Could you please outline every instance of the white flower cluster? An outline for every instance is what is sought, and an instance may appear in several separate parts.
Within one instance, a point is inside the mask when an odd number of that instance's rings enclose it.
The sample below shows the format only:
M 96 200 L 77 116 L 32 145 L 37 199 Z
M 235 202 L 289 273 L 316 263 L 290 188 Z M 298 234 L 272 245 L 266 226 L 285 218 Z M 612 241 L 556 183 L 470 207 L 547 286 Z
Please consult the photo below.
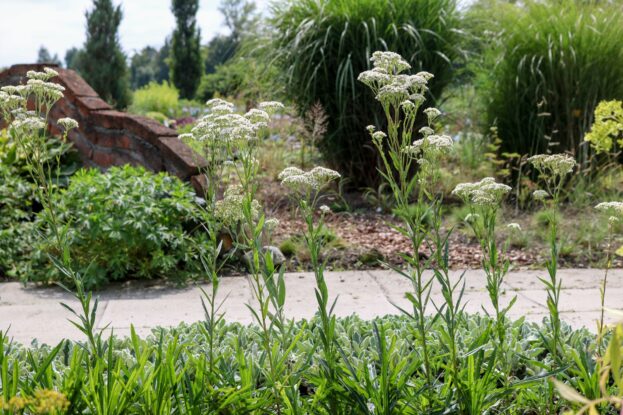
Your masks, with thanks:
M 280 223 L 280 222 L 278 219 L 274 218 L 269 218 L 271 219 L 267 219 L 264 223 L 264 229 L 269 230 L 267 231 L 272 231 L 278 227 Z
M 79 125 L 77 121 L 71 118 L 67 117 L 65 118 L 61 118 L 58 120 L 58 124 L 63 127 L 64 130 L 67 131 L 78 127 Z
M 389 103 L 402 108 L 408 114 L 414 114 L 417 109 L 424 100 L 424 93 L 428 90 L 427 83 L 434 76 L 427 72 L 420 72 L 414 75 L 405 75 L 400 73 L 412 67 L 399 54 L 391 52 L 382 52 L 376 51 L 373 55 L 371 59 L 373 63 L 373 69 L 362 72 L 357 79 L 371 88 L 377 99 L 383 103 Z
M 283 110 L 285 108 L 283 104 L 279 102 L 275 101 L 268 101 L 266 102 L 261 102 L 259 105 L 259 109 L 263 111 L 264 111 L 270 115 L 272 115 Z
M 27 115 L 19 113 L 21 114 L 14 119 L 11 124 L 11 128 L 20 131 L 26 131 L 30 133 L 42 129 L 46 127 L 45 121 L 41 117 L 34 115 Z
M 403 151 L 406 153 L 422 160 L 434 161 L 440 157 L 446 155 L 451 151 L 453 144 L 452 138 L 446 135 L 427 134 L 421 139 L 414 141 L 411 145 L 404 148 Z
M 507 229 L 508 229 L 512 231 L 521 232 L 522 228 L 521 227 L 518 223 L 510 223 L 506 225 Z
M 470 203 L 481 206 L 488 207 L 497 207 L 510 191 L 512 187 L 499 183 L 495 182 L 495 178 L 487 177 L 478 182 L 472 183 L 463 183 L 456 186 L 452 193 L 460 198 L 466 203 Z
M 261 103 L 259 109 L 252 109 L 243 115 L 235 113 L 233 104 L 221 99 L 212 99 L 207 102 L 208 114 L 201 118 L 196 125 L 191 131 L 190 135 L 184 134 L 179 137 L 181 139 L 194 139 L 198 141 L 205 141 L 211 143 L 246 143 L 257 139 L 258 132 L 268 127 L 268 123 L 270 120 L 269 112 L 273 112 L 284 106 L 279 103 L 273 102 Z M 268 110 L 260 109 L 265 108 Z
M 542 154 L 530 157 L 528 160 L 541 174 L 554 177 L 562 177 L 572 172 L 577 163 L 574 158 L 566 154 L 558 154 L 548 155 Z
M 241 186 L 230 186 L 225 192 L 223 199 L 216 202 L 214 215 L 225 227 L 234 227 L 245 219 L 243 208 L 244 198 Z M 259 218 L 261 207 L 257 200 L 252 200 L 251 211 L 253 219 Z
M 544 190 L 535 190 L 532 195 L 535 200 L 540 201 L 547 199 L 550 196 L 548 192 Z
M 58 76 L 58 72 L 50 68 L 45 68 L 43 72 L 28 71 L 26 75 L 28 79 L 26 85 L 11 86 L 11 85 L 0 88 L 0 111 L 2 111 L 5 117 L 16 109 L 23 107 L 29 95 L 34 94 L 45 104 L 48 109 L 57 101 L 63 97 L 63 91 L 66 89 L 61 85 L 48 81 L 53 77 Z
M 610 215 L 609 222 L 612 224 L 617 223 L 623 221 L 623 202 L 612 201 L 610 202 L 602 202 L 595 206 L 596 209 L 601 212 Z
M 288 167 L 281 172 L 278 177 L 282 184 L 292 190 L 302 193 L 308 193 L 312 191 L 316 191 L 322 188 L 331 182 L 340 178 L 341 176 L 339 173 L 333 170 L 322 167 L 316 167 L 311 170 L 306 172 L 296 167 Z

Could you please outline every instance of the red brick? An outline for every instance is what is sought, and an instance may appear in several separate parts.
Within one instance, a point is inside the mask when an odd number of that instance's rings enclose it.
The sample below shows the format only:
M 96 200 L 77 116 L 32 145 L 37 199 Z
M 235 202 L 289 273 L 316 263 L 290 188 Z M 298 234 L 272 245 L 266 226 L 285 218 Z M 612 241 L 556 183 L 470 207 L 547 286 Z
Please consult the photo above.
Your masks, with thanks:
M 86 159 L 90 159 L 93 154 L 93 149 L 92 145 L 86 137 L 79 132 L 75 130 L 71 130 L 68 134 L 68 139 L 72 142 L 74 146 L 82 156 L 82 158 Z
M 152 144 L 157 145 L 158 138 L 164 136 L 177 136 L 177 132 L 174 130 L 167 127 L 152 119 L 145 117 L 136 115 L 128 114 L 124 124 L 125 128 L 139 137 L 144 139 Z
M 205 168 L 207 165 L 207 161 L 196 153 L 187 145 L 176 137 L 160 137 L 157 146 L 163 154 L 165 161 L 169 161 L 169 160 L 175 164 L 176 175 L 183 179 L 186 179 L 199 173 L 201 168 Z
M 60 69 L 57 64 L 20 64 L 12 65 L 9 69 L 9 73 L 13 76 L 18 76 L 25 77 L 27 72 L 30 70 L 37 71 L 43 71 L 45 67 L 53 68 L 58 71 Z
M 199 196 L 204 197 L 207 187 L 208 183 L 207 182 L 207 178 L 205 174 L 201 174 L 190 177 L 190 182 L 195 191 Z
M 124 134 L 120 134 L 116 132 L 110 132 L 108 133 L 100 131 L 95 131 L 90 134 L 92 142 L 98 146 L 103 147 L 110 148 L 133 149 L 133 140 L 129 136 Z
M 85 96 L 94 97 L 98 97 L 98 95 L 94 89 L 81 77 L 73 70 L 59 68 L 55 70 L 59 71 L 59 77 L 52 80 L 59 82 L 76 97 Z
M 122 112 L 114 110 L 105 110 L 103 111 L 95 111 L 91 113 L 90 122 L 95 125 L 103 128 L 110 129 L 120 130 L 124 129 L 124 125 L 126 114 Z
M 108 110 L 112 110 L 112 107 L 99 97 L 85 97 L 79 96 L 75 98 L 75 104 L 81 116 L 85 117 L 89 116 L 91 112 L 95 111 Z

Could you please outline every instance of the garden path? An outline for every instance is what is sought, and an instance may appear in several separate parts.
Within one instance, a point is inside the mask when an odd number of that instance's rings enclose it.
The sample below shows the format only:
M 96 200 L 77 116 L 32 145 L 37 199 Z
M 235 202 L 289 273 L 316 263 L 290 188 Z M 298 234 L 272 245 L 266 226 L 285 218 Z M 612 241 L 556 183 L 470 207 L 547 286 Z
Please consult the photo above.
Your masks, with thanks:
M 139 335 L 147 335 L 156 326 L 170 326 L 202 320 L 201 287 L 209 291 L 209 285 L 196 285 L 183 288 L 175 288 L 152 282 L 133 282 L 113 286 L 96 293 L 99 298 L 98 328 L 107 327 L 119 335 L 127 335 L 133 323 Z M 21 283 L 0 283 L 0 330 L 10 329 L 9 333 L 17 341 L 28 344 L 36 338 L 41 343 L 55 343 L 63 338 L 82 339 L 82 335 L 68 320 L 71 316 L 59 303 L 64 302 L 72 306 L 78 305 L 70 295 L 58 288 L 25 288 Z M 408 302 L 402 294 L 410 289 L 409 281 L 395 273 L 387 271 L 352 271 L 348 272 L 326 272 L 326 278 L 330 293 L 339 296 L 335 310 L 337 316 L 346 316 L 355 313 L 364 318 L 400 313 L 395 306 L 408 307 Z M 594 331 L 600 312 L 599 288 L 603 275 L 603 270 L 587 269 L 566 269 L 559 272 L 562 282 L 561 303 L 562 319 L 576 328 L 585 326 Z M 512 319 L 523 316 L 532 321 L 540 321 L 547 315 L 546 294 L 538 278 L 545 275 L 544 271 L 512 271 L 507 277 L 502 298 L 504 305 L 516 295 L 517 300 L 510 313 Z M 314 282 L 313 273 L 286 273 L 287 296 L 285 313 L 292 318 L 310 318 L 315 311 Z M 226 277 L 221 280 L 219 299 L 226 299 L 222 308 L 228 321 L 251 323 L 251 315 L 245 304 L 253 304 L 248 277 Z M 486 277 L 481 270 L 467 270 L 465 274 L 465 311 L 483 313 L 483 309 L 491 310 L 485 286 Z M 623 310 L 623 269 L 609 271 L 606 308 Z M 432 292 L 432 300 L 440 303 L 442 299 L 439 286 L 434 285 Z M 612 322 L 623 317 L 606 312 L 607 320 Z M 452 278 L 457 279 L 463 272 L 453 271 Z

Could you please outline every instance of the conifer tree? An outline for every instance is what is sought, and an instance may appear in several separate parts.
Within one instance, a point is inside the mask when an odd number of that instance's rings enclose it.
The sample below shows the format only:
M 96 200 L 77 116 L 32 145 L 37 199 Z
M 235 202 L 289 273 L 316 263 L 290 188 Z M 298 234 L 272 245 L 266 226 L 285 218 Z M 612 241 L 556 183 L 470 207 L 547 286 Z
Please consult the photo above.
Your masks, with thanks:
M 84 78 L 102 98 L 118 108 L 126 108 L 130 102 L 128 70 L 125 56 L 121 49 L 118 33 L 123 14 L 120 6 L 114 6 L 111 0 L 93 0 L 93 9 L 86 12 L 87 26 L 86 41 L 84 47 L 80 52 L 77 69 Z
M 193 98 L 198 87 L 203 73 L 203 67 L 200 46 L 200 32 L 197 27 L 196 16 L 199 6 L 199 0 L 173 0 L 171 9 L 176 19 L 176 28 L 173 34 L 172 39 L 170 60 L 171 78 L 174 84 L 179 91 L 182 98 L 191 99 Z

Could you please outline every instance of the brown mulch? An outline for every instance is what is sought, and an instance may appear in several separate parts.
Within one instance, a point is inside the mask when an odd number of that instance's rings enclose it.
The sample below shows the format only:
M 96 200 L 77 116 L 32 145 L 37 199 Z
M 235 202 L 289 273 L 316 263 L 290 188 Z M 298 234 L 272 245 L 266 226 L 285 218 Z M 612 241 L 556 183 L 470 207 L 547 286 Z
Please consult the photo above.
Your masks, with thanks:
M 404 263 L 402 255 L 412 253 L 412 247 L 410 241 L 390 226 L 398 224 L 395 218 L 390 215 L 370 212 L 340 213 L 331 215 L 326 218 L 326 225 L 340 240 L 339 247 L 328 249 L 328 267 L 334 269 L 357 269 L 382 267 L 379 260 L 393 265 L 400 265 Z M 481 268 L 482 255 L 478 243 L 455 231 L 451 236 L 449 242 L 449 260 L 451 268 Z M 280 210 L 272 214 L 280 220 L 280 225 L 273 235 L 274 242 L 277 246 L 287 239 L 301 235 L 305 225 L 301 219 L 293 216 L 289 210 Z M 536 250 L 523 250 L 512 248 L 508 252 L 513 267 L 527 267 L 539 262 Z M 291 258 L 291 269 L 306 268 L 304 255 L 299 255 L 304 258 Z M 424 248 L 423 255 L 427 254 L 428 250 Z
M 390 227 L 400 223 L 392 214 L 376 212 L 364 199 L 361 193 L 349 193 L 340 196 L 328 195 L 320 202 L 329 205 L 346 200 L 350 211 L 331 214 L 326 217 L 327 226 L 339 240 L 324 250 L 328 269 L 339 270 L 366 269 L 383 268 L 382 262 L 398 266 L 405 264 L 402 255 L 413 252 L 409 240 Z M 264 177 L 261 184 L 258 198 L 266 210 L 267 217 L 279 218 L 280 224 L 273 234 L 272 244 L 279 247 L 286 240 L 302 236 L 304 225 L 280 184 L 274 180 Z M 476 239 L 469 233 L 455 228 L 449 239 L 449 266 L 454 269 L 482 268 L 482 252 Z M 507 254 L 513 268 L 543 267 L 549 251 L 543 243 L 531 240 L 526 247 L 511 246 Z M 603 260 L 595 251 L 590 259 L 584 253 L 559 257 L 559 266 L 569 268 L 584 268 L 602 266 Z M 288 271 L 308 270 L 310 267 L 308 255 L 303 250 L 288 258 Z M 613 258 L 612 267 L 623 267 L 623 257 Z M 512 219 L 528 227 L 529 216 Z

